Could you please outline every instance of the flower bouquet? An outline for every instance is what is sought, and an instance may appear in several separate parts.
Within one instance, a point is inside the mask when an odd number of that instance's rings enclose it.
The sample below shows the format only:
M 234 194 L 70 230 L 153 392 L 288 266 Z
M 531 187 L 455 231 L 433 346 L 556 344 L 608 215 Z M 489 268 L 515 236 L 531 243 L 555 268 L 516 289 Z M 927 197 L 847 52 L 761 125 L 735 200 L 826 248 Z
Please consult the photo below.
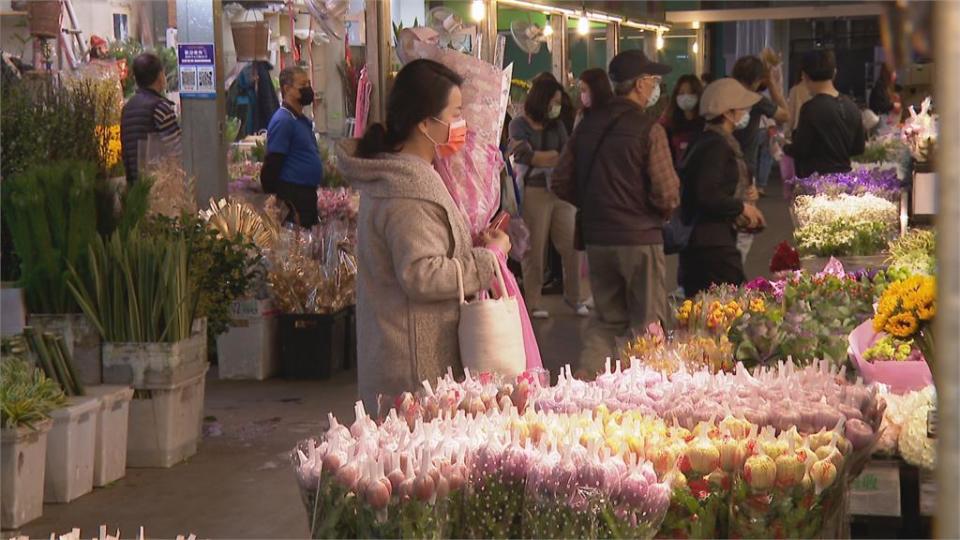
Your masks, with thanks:
M 927 364 L 934 363 L 934 339 L 932 322 L 936 313 L 936 282 L 933 276 L 917 275 L 904 280 L 895 282 L 888 286 L 880 298 L 873 319 L 873 329 L 878 332 L 882 331 L 899 340 L 913 340 L 922 352 Z
M 741 445 L 743 461 L 734 473 L 730 512 L 729 535 L 735 538 L 814 538 L 819 536 L 836 537 L 839 531 L 824 530 L 843 513 L 845 492 L 844 470 L 846 458 L 840 448 L 850 448 L 837 431 L 823 431 L 806 438 L 797 437 L 795 432 L 784 432 L 776 439 L 769 431 L 747 441 Z
M 932 275 L 936 272 L 936 240 L 934 230 L 912 229 L 905 234 L 889 243 L 888 250 L 890 255 L 887 261 L 888 267 L 887 274 L 903 280 L 915 274 Z
M 726 335 L 712 336 L 697 335 L 687 332 L 672 335 L 668 338 L 659 323 L 653 323 L 645 335 L 636 338 L 626 343 L 621 352 L 621 358 L 625 359 L 627 367 L 633 362 L 638 362 L 653 369 L 669 374 L 684 369 L 694 371 L 706 368 L 712 372 L 723 371 L 732 371 L 734 367 L 732 345 Z
M 928 409 L 935 405 L 936 390 L 931 383 L 919 390 L 898 394 L 892 392 L 882 393 L 880 397 L 886 406 L 881 426 L 879 442 L 875 453 L 890 456 L 894 456 L 900 454 L 899 441 L 902 434 L 905 438 L 904 443 L 911 458 L 910 462 L 915 465 L 929 467 L 933 462 L 934 444 L 928 445 L 925 421 L 914 418 L 917 411 L 922 408 Z M 910 422 L 919 422 L 918 426 L 910 425 L 912 430 L 904 431 Z
M 929 162 L 934 155 L 938 134 L 938 116 L 930 111 L 932 102 L 929 97 L 922 102 L 919 114 L 912 105 L 909 109 L 910 118 L 904 121 L 903 128 L 901 132 L 902 139 L 909 149 L 912 156 L 917 162 Z
M 855 196 L 859 195 L 870 194 L 892 202 L 898 203 L 900 199 L 900 182 L 894 169 L 873 169 L 867 168 L 844 173 L 835 173 L 822 175 L 816 174 L 809 177 L 787 180 L 794 197 L 806 195 L 811 196 L 823 195 L 829 197 L 833 197 L 843 194 Z
M 797 271 L 801 269 L 801 264 L 798 251 L 790 245 L 786 240 L 778 244 L 770 263 L 769 270 L 775 274 Z
M 803 195 L 796 198 L 793 208 L 798 224 L 794 234 L 800 253 L 819 257 L 838 256 L 861 256 L 879 254 L 896 233 L 899 220 L 898 206 L 892 202 L 869 193 L 857 196 L 845 194 L 833 196 L 819 195 L 815 196 Z
M 726 528 L 726 517 L 731 485 L 729 469 L 724 470 L 721 453 L 724 446 L 723 441 L 708 436 L 708 431 L 717 431 L 712 424 L 701 423 L 698 427 L 698 435 L 689 434 L 683 439 L 691 439 L 688 444 L 662 448 L 650 448 L 658 456 L 657 465 L 665 462 L 660 456 L 678 456 L 666 477 L 672 488 L 670 505 L 657 538 L 716 538 L 722 535 Z M 739 421 L 729 416 L 724 422 Z

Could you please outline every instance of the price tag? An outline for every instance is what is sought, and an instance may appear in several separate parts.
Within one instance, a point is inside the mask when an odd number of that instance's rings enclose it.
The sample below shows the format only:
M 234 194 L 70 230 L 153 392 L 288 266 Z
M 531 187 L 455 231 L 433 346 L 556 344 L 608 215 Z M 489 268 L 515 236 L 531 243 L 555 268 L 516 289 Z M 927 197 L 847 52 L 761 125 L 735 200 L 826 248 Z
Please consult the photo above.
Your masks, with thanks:
M 872 461 L 865 468 L 862 474 L 851 484 L 850 499 L 850 515 L 897 517 L 901 517 L 900 480 L 899 464 L 894 461 Z
M 928 408 L 927 419 L 927 437 L 931 439 L 937 439 L 938 423 L 938 416 L 936 406 Z

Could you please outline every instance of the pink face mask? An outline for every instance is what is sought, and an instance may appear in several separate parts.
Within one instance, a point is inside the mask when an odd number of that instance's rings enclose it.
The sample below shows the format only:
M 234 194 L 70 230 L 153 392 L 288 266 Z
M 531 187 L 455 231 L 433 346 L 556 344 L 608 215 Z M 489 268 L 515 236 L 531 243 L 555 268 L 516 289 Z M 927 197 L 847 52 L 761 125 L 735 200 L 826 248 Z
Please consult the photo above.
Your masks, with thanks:
M 450 123 L 445 122 L 436 118 L 432 118 L 436 121 L 448 127 L 448 134 L 447 141 L 443 143 L 438 143 L 427 133 L 425 133 L 428 139 L 435 144 L 436 150 L 438 157 L 445 158 L 449 157 L 459 152 L 465 144 L 467 130 L 466 121 L 462 118 L 456 120 Z
M 580 95 L 581 102 L 585 108 L 587 108 L 591 107 L 591 98 L 589 93 L 585 92 L 581 92 Z

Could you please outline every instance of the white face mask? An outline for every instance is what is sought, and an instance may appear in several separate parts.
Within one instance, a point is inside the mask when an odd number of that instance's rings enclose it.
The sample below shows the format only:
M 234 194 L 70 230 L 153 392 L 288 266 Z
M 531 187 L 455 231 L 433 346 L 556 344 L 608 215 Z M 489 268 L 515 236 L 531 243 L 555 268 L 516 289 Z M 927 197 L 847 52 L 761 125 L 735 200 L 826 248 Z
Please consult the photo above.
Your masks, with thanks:
M 550 106 L 548 113 L 548 118 L 552 120 L 557 119 L 560 115 L 563 107 L 559 104 L 555 104 Z
M 745 111 L 735 124 L 734 126 L 734 130 L 740 130 L 746 128 L 749 123 L 750 119 L 750 115 L 749 111 Z
M 661 92 L 660 86 L 658 83 L 654 88 L 652 93 L 648 99 L 647 106 L 648 108 L 654 106 L 660 98 Z
M 677 94 L 676 101 L 679 108 L 684 111 L 689 111 L 694 109 L 698 102 L 698 96 L 694 94 Z

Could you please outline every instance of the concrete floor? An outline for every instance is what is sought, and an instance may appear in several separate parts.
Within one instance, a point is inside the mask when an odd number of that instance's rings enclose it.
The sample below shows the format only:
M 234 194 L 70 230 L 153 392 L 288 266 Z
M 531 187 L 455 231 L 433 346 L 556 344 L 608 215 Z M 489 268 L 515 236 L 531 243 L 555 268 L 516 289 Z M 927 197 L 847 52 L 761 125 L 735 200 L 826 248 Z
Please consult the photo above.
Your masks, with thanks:
M 93 537 L 101 524 L 107 524 L 111 530 L 119 528 L 126 538 L 132 538 L 142 524 L 150 537 L 170 538 L 192 532 L 203 538 L 302 538 L 309 535 L 306 516 L 290 464 L 289 453 L 298 440 L 321 433 L 326 425 L 326 413 L 331 410 L 343 421 L 352 422 L 356 391 L 355 372 L 344 372 L 327 381 L 292 381 L 277 379 L 261 382 L 219 381 L 214 368 L 208 374 L 205 409 L 205 434 L 196 457 L 170 469 L 128 469 L 126 478 L 65 505 L 45 505 L 43 517 L 24 527 L 21 533 L 38 538 L 80 527 L 85 537 Z M 580 333 L 587 322 L 574 316 L 557 297 L 550 297 L 548 307 L 555 314 L 551 320 L 534 323 L 546 367 L 555 373 L 563 364 L 576 362 L 580 347 Z M 768 220 L 768 229 L 757 237 L 747 262 L 747 278 L 768 274 L 768 264 L 777 243 L 791 237 L 792 226 L 778 185 L 773 185 L 760 205 Z M 669 257 L 670 283 L 675 283 L 676 257 Z

